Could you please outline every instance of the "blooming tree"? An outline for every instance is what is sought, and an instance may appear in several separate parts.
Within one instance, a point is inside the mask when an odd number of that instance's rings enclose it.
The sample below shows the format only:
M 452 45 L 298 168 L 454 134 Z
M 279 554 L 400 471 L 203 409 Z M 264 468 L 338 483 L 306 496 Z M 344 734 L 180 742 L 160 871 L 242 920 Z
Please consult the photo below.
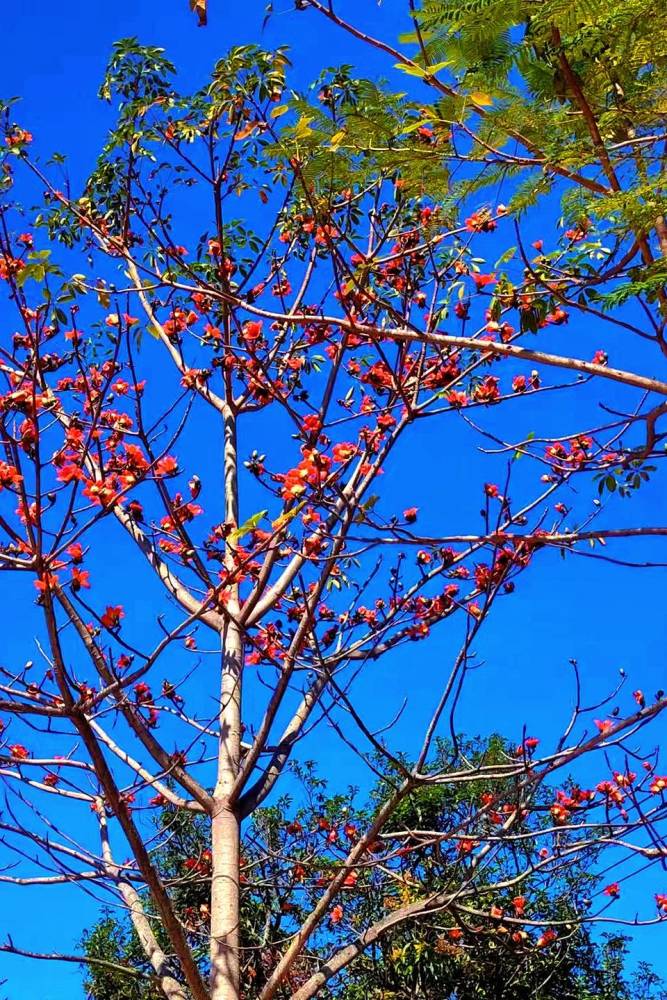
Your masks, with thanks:
M 93 886 L 125 905 L 157 995 L 186 1000 L 317 996 L 337 989 L 349 969 L 396 928 L 435 920 L 446 943 L 502 929 L 517 950 L 548 950 L 580 923 L 604 919 L 622 892 L 619 878 L 584 905 L 573 890 L 560 920 L 527 891 L 542 879 L 561 882 L 572 864 L 660 862 L 667 781 L 637 734 L 667 706 L 667 698 L 615 690 L 590 709 L 575 668 L 570 722 L 551 746 L 526 730 L 488 756 L 457 740 L 456 713 L 483 625 L 549 548 L 568 554 L 619 537 L 667 534 L 658 524 L 619 529 L 604 519 L 612 493 L 633 493 L 656 469 L 667 383 L 643 367 L 610 366 L 603 344 L 606 325 L 650 342 L 661 365 L 665 316 L 661 294 L 640 297 L 645 322 L 591 306 L 586 290 L 614 293 L 625 267 L 621 240 L 606 251 L 591 221 L 570 224 L 553 244 L 525 240 L 503 204 L 472 205 L 472 183 L 444 180 L 431 155 L 439 131 L 423 124 L 419 105 L 340 70 L 325 75 L 313 101 L 287 90 L 287 55 L 250 47 L 231 50 L 201 93 L 180 95 L 163 52 L 128 41 L 116 45 L 101 95 L 117 106 L 118 120 L 82 193 L 33 155 L 33 138 L 5 107 L 0 272 L 17 329 L 2 340 L 0 565 L 17 580 L 8 601 L 32 615 L 39 659 L 2 668 L 3 739 L 0 763 L 8 804 L 2 820 L 4 850 L 20 859 L 20 870 L 1 877 L 20 884 Z M 373 805 L 357 820 L 315 801 L 267 832 L 266 810 L 318 726 L 330 727 L 380 781 Z M 464 508 L 454 528 L 414 504 L 411 486 L 430 471 L 411 460 L 409 449 L 431 425 L 463 457 L 486 445 L 490 472 L 478 482 L 474 529 Z M 432 685 L 432 710 L 414 752 L 404 756 L 355 696 L 355 685 L 399 650 Z M 574 393 L 591 420 L 575 432 L 517 439 L 510 414 L 544 399 L 555 415 Z M 259 956 L 244 951 L 242 906 L 269 882 L 280 907 Z M 602 345 L 587 355 L 542 346 L 573 314 L 597 318 Z M 444 677 L 429 664 L 427 638 L 436 629 L 458 635 L 460 648 Z M 206 840 L 175 867 L 158 863 L 161 848 L 191 823 Z M 424 793 L 455 795 L 450 812 L 407 808 Z M 627 392 L 627 409 L 598 418 L 610 387 Z M 655 923 L 667 913 L 667 894 L 657 894 L 640 919 Z M 403 470 L 396 509 L 382 487 L 395 465 Z M 37 189 L 44 204 L 28 213 L 17 199 Z M 574 774 L 590 757 L 597 776 L 584 785 Z M 242 828 L 256 830 L 256 851 L 241 852 Z M 38 954 L 10 939 L 5 950 Z M 437 858 L 439 883 L 426 877 Z

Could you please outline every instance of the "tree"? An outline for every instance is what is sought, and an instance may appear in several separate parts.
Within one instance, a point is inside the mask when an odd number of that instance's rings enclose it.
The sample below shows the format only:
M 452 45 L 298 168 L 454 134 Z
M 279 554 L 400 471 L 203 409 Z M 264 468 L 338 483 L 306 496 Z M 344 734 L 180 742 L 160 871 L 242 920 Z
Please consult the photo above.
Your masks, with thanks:
M 288 91 L 286 53 L 239 47 L 219 62 L 207 87 L 191 96 L 178 94 L 165 53 L 127 40 L 116 45 L 101 94 L 117 108 L 117 122 L 82 193 L 55 179 L 63 158 L 42 166 L 27 130 L 6 106 L 0 270 L 19 329 L 2 347 L 1 565 L 17 579 L 11 600 L 32 617 L 43 667 L 3 668 L 0 708 L 8 719 L 1 768 L 10 804 L 2 825 L 5 849 L 20 859 L 20 870 L 1 877 L 20 884 L 93 886 L 125 905 L 157 995 L 186 1000 L 239 998 L 243 953 L 241 831 L 288 781 L 294 750 L 326 724 L 383 781 L 384 792 L 354 832 L 332 823 L 328 872 L 309 889 L 262 973 L 261 1000 L 289 996 L 302 1000 L 337 988 L 370 948 L 439 912 L 446 928 L 483 937 L 502 921 L 526 948 L 556 948 L 565 928 L 609 919 L 623 880 L 606 885 L 592 910 L 565 893 L 566 918 L 515 904 L 513 916 L 474 901 L 547 877 L 564 881 L 571 864 L 660 863 L 667 780 L 637 735 L 667 706 L 667 698 L 617 690 L 590 709 L 576 672 L 571 720 L 552 746 L 525 730 L 510 750 L 470 759 L 457 739 L 443 757 L 439 736 L 457 731 L 456 711 L 483 625 L 549 548 L 569 557 L 592 542 L 597 555 L 608 538 L 667 535 L 662 526 L 615 527 L 604 522 L 610 493 L 630 494 L 655 473 L 666 382 L 633 367 L 611 368 L 602 348 L 591 359 L 536 348 L 534 337 L 564 325 L 569 308 L 644 337 L 638 323 L 591 307 L 584 292 L 617 293 L 623 276 L 621 240 L 606 252 L 589 224 L 565 231 L 553 249 L 506 246 L 491 268 L 483 244 L 511 223 L 504 205 L 476 208 L 441 176 L 429 152 L 435 141 L 416 103 L 340 69 L 324 75 L 315 100 Z M 451 529 L 411 502 L 410 479 L 431 473 L 406 457 L 400 507 L 383 495 L 381 474 L 438 421 L 467 461 L 480 438 L 498 444 L 472 505 L 482 506 L 483 530 Z M 353 684 L 404 645 L 416 650 L 435 628 L 457 630 L 461 645 L 443 682 L 420 651 L 414 665 L 433 681 L 433 710 L 414 751 L 403 757 L 355 699 Z M 160 867 L 171 818 L 156 832 L 145 813 L 167 807 L 178 836 L 201 826 L 211 855 L 193 857 L 210 898 L 193 931 L 180 912 L 181 876 Z M 348 920 L 345 892 L 359 880 L 392 881 L 393 860 L 424 845 L 439 858 L 441 886 L 366 910 L 363 896 Z M 595 417 L 582 431 L 516 440 L 509 408 L 576 395 Z M 405 822 L 415 797 L 468 786 L 465 808 L 445 815 Z M 628 390 L 629 411 L 598 422 L 611 385 Z M 639 291 L 647 325 L 663 331 L 662 299 Z M 294 872 L 304 847 L 281 834 L 282 861 Z M 667 899 L 660 891 L 638 921 L 662 921 Z M 34 213 L 20 206 L 37 192 L 44 202 Z M 421 150 L 429 151 L 419 177 L 413 168 Z
M 492 885 L 502 872 L 512 871 L 514 858 L 498 858 L 476 886 L 475 907 L 503 909 L 509 916 L 529 906 L 561 927 L 569 917 L 572 923 L 552 948 L 528 946 L 527 935 L 514 931 L 499 917 L 482 929 L 467 921 L 462 927 L 449 927 L 447 915 L 436 911 L 416 925 L 397 925 L 350 969 L 337 995 L 349 1000 L 391 997 L 522 997 L 623 1000 L 665 996 L 659 979 L 647 965 L 637 970 L 629 986 L 625 977 L 627 938 L 609 934 L 598 943 L 569 907 L 572 897 L 584 902 L 602 886 L 578 861 L 564 876 L 562 871 L 536 873 L 525 881 L 520 897 L 506 889 L 500 897 Z M 379 802 L 387 797 L 386 781 L 379 781 L 368 803 L 361 807 L 356 789 L 332 797 L 311 763 L 296 771 L 302 805 L 295 810 L 292 796 L 258 812 L 243 837 L 242 938 L 244 942 L 243 993 L 247 998 L 261 994 L 274 956 L 290 927 L 315 902 L 318 889 L 337 870 L 341 840 L 349 842 L 370 822 Z M 383 835 L 386 856 L 382 874 L 370 867 L 349 879 L 342 897 L 343 920 L 360 929 L 409 897 L 438 895 L 447 890 L 449 869 L 437 842 L 424 838 L 412 840 Z M 205 964 L 198 933 L 206 924 L 210 893 L 208 832 L 201 820 L 167 806 L 158 823 L 171 834 L 155 857 L 156 866 L 173 887 L 177 910 Z M 128 968 L 146 972 L 149 966 L 127 919 L 121 921 L 109 911 L 84 938 L 85 953 L 90 963 L 86 986 L 91 1000 L 140 1000 L 159 995 L 149 980 L 128 977 Z M 417 788 L 395 818 L 406 828 L 456 829 L 463 816 L 489 790 L 512 799 L 513 781 L 502 787 L 481 781 L 457 787 Z M 461 741 L 461 752 L 478 766 L 504 760 L 514 749 L 497 736 L 487 741 Z M 311 942 L 309 963 L 314 969 L 330 948 L 339 923 L 332 923 L 316 950 Z M 439 748 L 440 761 L 451 759 L 453 746 L 442 742 Z M 542 790 L 544 806 L 553 798 L 554 790 Z M 389 844 L 405 846 L 387 852 Z
M 665 279 L 663 263 L 656 261 L 649 233 L 656 237 L 659 258 L 667 255 L 667 233 L 664 216 L 664 108 L 666 23 L 654 18 L 647 0 L 604 3 L 597 0 L 565 4 L 558 0 L 504 3 L 499 0 L 427 0 L 419 6 L 409 1 L 404 13 L 413 30 L 400 38 L 411 54 L 393 46 L 391 40 L 376 39 L 335 14 L 334 6 L 306 0 L 299 9 L 314 9 L 363 42 L 397 59 L 396 68 L 420 80 L 436 98 L 422 113 L 422 126 L 436 132 L 432 158 L 443 166 L 469 159 L 487 168 L 472 175 L 475 188 L 488 187 L 508 175 L 519 179 L 511 204 L 519 213 L 554 191 L 564 196 L 564 209 L 575 222 L 602 223 L 608 235 L 626 244 L 622 270 L 634 279 L 612 301 L 614 305 L 637 293 L 662 294 Z

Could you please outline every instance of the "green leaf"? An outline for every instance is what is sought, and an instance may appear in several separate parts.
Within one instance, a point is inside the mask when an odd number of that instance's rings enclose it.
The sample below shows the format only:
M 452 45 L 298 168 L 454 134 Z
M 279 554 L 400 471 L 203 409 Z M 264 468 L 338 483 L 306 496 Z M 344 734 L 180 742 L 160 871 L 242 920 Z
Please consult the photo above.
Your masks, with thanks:
M 311 135 L 312 135 L 313 131 L 310 127 L 310 122 L 314 119 L 310 116 L 302 115 L 294 128 L 294 135 L 297 140 L 306 138 Z
M 269 510 L 262 510 L 252 516 L 229 535 L 229 542 L 236 542 L 252 531 L 255 530 L 263 518 L 267 516 Z
M 409 75 L 421 78 L 427 75 L 427 71 L 420 67 L 415 65 L 407 65 L 403 63 L 396 63 L 393 67 Z
M 289 511 L 282 513 L 277 519 L 273 521 L 271 525 L 274 530 L 280 530 L 297 516 L 306 505 L 306 501 L 301 501 L 300 503 Z
M 330 140 L 330 145 L 332 149 L 336 150 L 340 145 L 347 135 L 346 129 L 341 129 L 332 136 Z
M 523 452 L 518 451 L 513 454 L 513 460 L 516 461 L 520 460 L 523 456 Z M 525 441 L 532 441 L 535 437 L 535 431 L 530 431 L 526 436 Z
M 431 124 L 433 119 L 429 118 L 421 118 L 402 129 L 402 134 L 408 135 L 414 132 L 423 126 Z
M 428 66 L 426 69 L 416 65 L 407 65 L 403 63 L 395 63 L 393 67 L 409 75 L 422 78 L 434 76 L 438 72 L 444 68 L 452 64 L 452 60 L 447 60 Z
M 16 276 L 16 284 L 22 288 L 26 281 L 31 280 L 41 282 L 45 279 L 46 270 L 44 264 L 29 264 L 20 270 Z
M 469 98 L 475 105 L 483 107 L 491 107 L 493 104 L 493 98 L 487 94 L 482 92 L 473 92 L 468 95 Z
M 498 259 L 495 263 L 493 268 L 496 268 L 510 261 L 515 255 L 517 251 L 517 247 L 514 246 L 507 249 Z
M 453 60 L 445 60 L 429 66 L 427 70 L 427 75 L 433 75 L 445 68 L 453 64 Z

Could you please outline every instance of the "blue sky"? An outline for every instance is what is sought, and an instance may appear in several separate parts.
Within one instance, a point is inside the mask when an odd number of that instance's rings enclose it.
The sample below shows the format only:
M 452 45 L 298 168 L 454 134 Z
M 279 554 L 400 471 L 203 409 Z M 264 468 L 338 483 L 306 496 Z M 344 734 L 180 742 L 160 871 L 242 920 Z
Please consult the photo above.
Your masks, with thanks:
M 74 184 L 89 172 L 110 122 L 110 112 L 95 96 L 114 39 L 133 34 L 147 44 L 163 46 L 178 69 L 182 90 L 201 85 L 214 61 L 231 45 L 260 40 L 268 47 L 289 42 L 292 48 L 294 85 L 305 86 L 325 63 L 358 62 L 363 75 L 391 74 L 391 62 L 348 40 L 311 15 L 296 14 L 284 0 L 260 37 L 265 5 L 252 0 L 232 10 L 220 0 L 211 0 L 210 27 L 198 29 L 185 1 L 90 4 L 71 0 L 14 5 L 3 19 L 3 58 L 0 62 L 0 97 L 22 96 L 16 118 L 34 133 L 41 154 L 54 149 L 68 154 Z M 516 594 L 493 617 L 476 647 L 485 666 L 472 676 L 459 717 L 460 728 L 472 735 L 498 730 L 513 737 L 526 724 L 545 739 L 560 733 L 569 705 L 568 658 L 579 659 L 585 684 L 592 695 L 613 686 L 619 667 L 630 673 L 629 690 L 639 686 L 649 692 L 664 685 L 664 653 L 667 628 L 663 611 L 663 569 L 643 570 L 613 566 L 588 558 L 562 560 L 556 553 L 544 555 L 538 567 L 521 579 Z M 441 438 L 437 425 L 412 442 L 409 455 L 399 453 L 383 484 L 383 500 L 399 510 L 410 504 L 432 511 L 433 524 L 447 522 L 453 531 L 475 531 L 480 521 L 475 491 L 490 461 L 463 449 L 461 432 L 453 441 Z M 385 663 L 381 676 L 383 699 L 377 699 L 378 675 L 372 671 L 357 689 L 357 703 L 390 719 L 409 683 L 410 713 L 395 739 L 408 747 L 413 731 L 426 716 L 434 698 L 432 671 L 446 668 L 461 636 L 441 632 L 427 644 L 411 645 Z M 48 946 L 74 952 L 81 929 L 95 918 L 96 902 L 78 892 L 56 895 L 1 886 L 2 906 L 17 944 L 32 946 L 39 940 L 35 927 L 45 921 L 50 925 Z M 10 999 L 74 1000 L 80 993 L 78 971 L 67 966 L 27 963 L 0 957 L 0 978 L 9 977 L 5 991 Z M 552 349 L 567 351 L 575 337 L 578 356 L 589 358 L 596 347 L 605 346 L 611 355 L 649 375 L 654 359 L 612 332 L 582 323 L 552 332 Z M 590 410 L 572 393 L 556 413 L 547 395 L 516 417 L 521 432 L 579 429 Z M 667 493 L 659 480 L 642 490 L 630 503 L 616 502 L 605 517 L 608 525 L 662 523 Z M 392 38 L 405 26 L 391 20 L 401 3 L 346 5 L 360 9 L 366 25 Z M 31 614 L 27 611 L 18 628 L 3 636 L 2 658 L 19 662 L 32 656 Z M 667 962 L 659 956 L 664 927 L 637 932 L 635 955 L 650 960 L 667 975 Z M 350 783 L 358 780 L 353 761 L 340 754 L 336 740 L 325 735 L 318 744 L 325 774 L 334 761 Z M 138 583 L 128 599 L 128 612 L 140 619 L 151 612 L 153 593 Z M 667 561 L 667 542 L 636 545 L 632 557 Z M 666 884 L 638 883 L 636 906 L 646 906 L 652 890 L 667 891 Z M 406 486 L 405 471 L 407 461 L 429 471 Z M 612 405 L 622 406 L 627 396 L 611 388 L 604 397 Z M 553 223 L 554 205 L 541 217 L 539 235 Z M 121 547 L 115 551 L 119 578 L 129 555 Z M 7 602 L 10 582 L 0 575 L 0 593 Z M 665 722 L 653 728 L 652 741 L 664 736 Z M 628 543 L 617 554 L 630 555 Z M 626 899 L 630 912 L 635 898 Z

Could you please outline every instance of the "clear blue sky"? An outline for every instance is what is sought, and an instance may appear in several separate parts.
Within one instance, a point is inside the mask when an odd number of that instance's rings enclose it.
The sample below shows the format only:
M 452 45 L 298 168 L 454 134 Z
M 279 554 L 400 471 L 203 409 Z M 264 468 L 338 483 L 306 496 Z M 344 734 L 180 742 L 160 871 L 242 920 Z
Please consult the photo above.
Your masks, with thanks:
M 177 66 L 183 90 L 202 84 L 211 65 L 231 45 L 261 40 L 266 46 L 291 43 L 295 65 L 292 81 L 303 87 L 326 63 L 357 62 L 365 75 L 390 74 L 390 63 L 342 37 L 311 15 L 295 14 L 288 0 L 275 0 L 277 11 L 263 36 L 259 35 L 265 6 L 255 0 L 233 7 L 221 0 L 211 0 L 210 27 L 198 30 L 185 0 L 94 3 L 77 0 L 36 0 L 9 6 L 4 13 L 0 97 L 22 96 L 17 118 L 34 133 L 41 154 L 54 150 L 68 153 L 74 182 L 90 170 L 110 120 L 108 111 L 95 96 L 114 39 L 134 34 L 144 43 L 163 46 Z M 494 616 L 477 647 L 486 667 L 473 676 L 460 717 L 461 727 L 471 734 L 495 731 L 518 735 L 524 722 L 543 737 L 560 732 L 569 705 L 567 659 L 577 657 L 591 694 L 611 686 L 620 666 L 631 674 L 630 685 L 650 692 L 665 685 L 664 571 L 612 567 L 592 559 L 565 560 L 546 554 L 537 568 L 521 580 L 517 594 Z M 478 482 L 483 475 L 481 458 L 465 464 L 435 428 L 425 431 L 413 448 L 409 459 L 433 470 L 405 495 L 405 455 L 388 471 L 382 488 L 399 511 L 408 502 L 433 511 L 434 525 L 445 515 L 453 531 L 478 529 L 477 501 L 465 504 L 463 484 Z M 57 895 L 0 885 L 2 909 L 17 944 L 50 946 L 73 952 L 81 929 L 94 918 L 97 903 L 82 894 Z M 410 675 L 412 720 L 427 712 L 434 694 L 430 671 L 448 663 L 457 638 L 438 632 L 428 645 L 412 645 L 387 662 L 382 681 L 389 719 Z M 27 963 L 0 957 L 0 978 L 10 978 L 4 990 L 11 1000 L 72 1000 L 81 995 L 78 971 L 67 966 Z M 607 517 L 607 524 L 665 523 L 666 488 L 655 482 L 628 504 L 617 503 Z M 563 413 L 547 415 L 547 402 L 535 406 L 522 429 L 549 431 L 547 420 L 557 420 L 559 429 L 580 429 L 578 403 L 568 401 Z M 366 23 L 391 38 L 405 26 L 391 17 L 404 4 L 391 0 L 381 6 L 368 2 L 358 5 Z M 627 347 L 611 334 L 571 326 L 563 336 L 581 338 L 580 357 L 590 357 L 595 347 L 606 346 L 620 360 Z M 2 661 L 32 656 L 30 617 L 3 638 Z M 667 963 L 660 948 L 665 928 L 638 933 L 635 955 L 650 959 L 667 975 Z M 667 560 L 667 543 L 636 546 L 633 557 Z M 377 677 L 373 676 L 357 691 L 358 704 L 377 704 Z M 637 888 L 637 906 L 650 907 L 651 889 L 667 892 L 667 873 L 664 885 L 646 884 Z M 135 614 L 150 606 L 150 593 L 135 592 L 126 601 Z M 624 359 L 649 375 L 651 359 L 635 354 Z M 333 760 L 334 742 L 324 738 L 325 767 Z M 49 929 L 48 941 L 40 942 L 35 927 L 45 921 Z M 409 744 L 412 721 L 399 735 Z M 654 728 L 654 738 L 665 736 L 665 723 Z M 612 391 L 606 401 L 619 404 L 624 400 Z M 1 573 L 0 593 L 12 583 Z M 428 656 L 429 670 L 417 669 Z M 351 761 L 349 781 L 356 778 Z

